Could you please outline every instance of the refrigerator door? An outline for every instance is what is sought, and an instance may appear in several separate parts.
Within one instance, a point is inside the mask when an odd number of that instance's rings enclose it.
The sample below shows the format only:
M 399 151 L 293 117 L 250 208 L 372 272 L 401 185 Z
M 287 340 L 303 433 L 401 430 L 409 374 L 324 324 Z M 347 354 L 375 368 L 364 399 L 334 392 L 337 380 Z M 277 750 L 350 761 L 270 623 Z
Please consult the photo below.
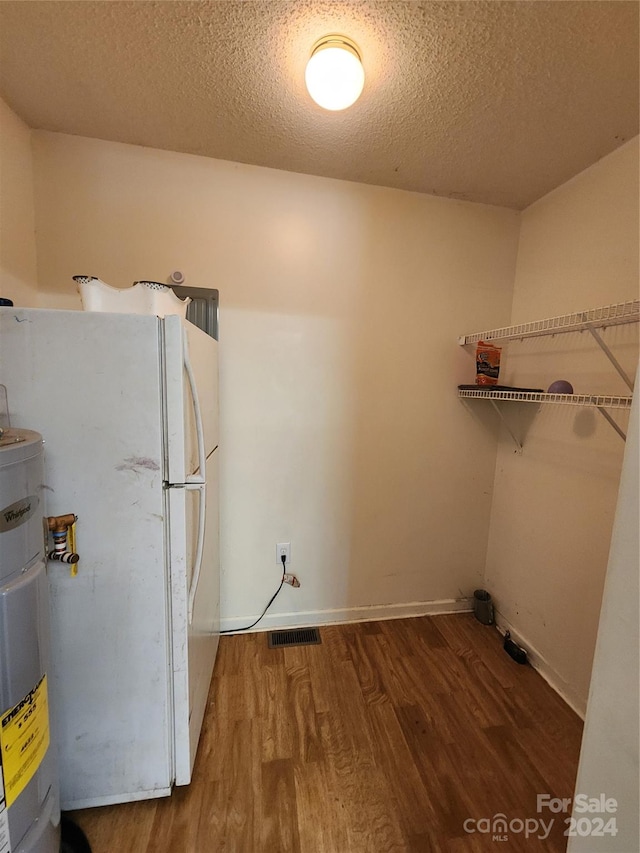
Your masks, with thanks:
M 165 379 L 167 434 L 166 451 L 166 480 L 171 484 L 182 484 L 187 482 L 189 477 L 200 477 L 201 462 L 218 446 L 218 387 L 217 342 L 192 324 L 176 316 L 167 316 L 164 322 Z M 200 433 L 198 419 L 203 426 Z
M 45 486 L 48 515 L 77 513 L 78 574 L 73 578 L 64 563 L 49 565 L 52 641 L 51 706 L 57 713 L 62 808 L 71 809 L 166 795 L 172 785 L 172 700 L 168 582 L 163 475 L 163 435 L 159 322 L 156 317 L 32 309 L 1 308 L 0 313 L 0 382 L 8 386 L 12 420 L 15 425 L 40 425 L 45 441 Z
M 210 454 L 205 467 L 206 486 L 168 487 L 170 556 L 172 600 L 172 623 L 175 747 L 175 766 L 176 784 L 182 785 L 190 782 L 219 640 L 219 555 L 218 492 L 218 450 Z M 194 575 L 199 536 L 204 531 L 201 569 L 197 585 Z M 201 506 L 205 506 L 204 529 L 200 527 Z

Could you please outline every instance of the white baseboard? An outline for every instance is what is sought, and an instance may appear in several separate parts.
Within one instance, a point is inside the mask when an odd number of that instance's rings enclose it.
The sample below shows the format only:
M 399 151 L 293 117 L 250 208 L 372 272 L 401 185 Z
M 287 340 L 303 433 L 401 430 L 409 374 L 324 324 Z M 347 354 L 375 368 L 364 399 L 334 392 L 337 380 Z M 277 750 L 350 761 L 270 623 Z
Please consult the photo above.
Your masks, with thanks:
M 514 641 L 526 649 L 529 662 L 552 688 L 575 712 L 581 719 L 585 720 L 587 700 L 577 693 L 574 687 L 566 681 L 548 661 L 509 621 L 503 614 L 496 610 L 496 627 L 503 636 L 508 629 Z
M 290 628 L 406 618 L 428 615 L 436 615 L 472 611 L 472 599 L 464 598 L 398 604 L 380 605 L 313 611 L 295 612 L 279 614 L 266 614 L 263 618 L 251 631 L 258 632 L 282 628 Z M 221 619 L 221 631 L 240 631 L 244 626 L 252 621 L 250 617 L 227 617 Z

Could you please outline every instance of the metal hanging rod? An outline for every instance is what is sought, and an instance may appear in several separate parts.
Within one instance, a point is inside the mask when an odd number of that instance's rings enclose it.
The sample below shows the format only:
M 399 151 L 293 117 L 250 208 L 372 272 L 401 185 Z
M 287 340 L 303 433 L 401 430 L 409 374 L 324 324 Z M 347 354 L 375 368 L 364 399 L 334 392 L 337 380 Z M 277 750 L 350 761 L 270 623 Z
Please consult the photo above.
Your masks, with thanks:
M 580 331 L 638 322 L 640 318 L 640 300 L 633 300 L 584 311 L 580 311 L 547 319 L 460 336 L 458 342 L 460 346 L 480 341 L 511 340 L 552 335 L 574 331 Z

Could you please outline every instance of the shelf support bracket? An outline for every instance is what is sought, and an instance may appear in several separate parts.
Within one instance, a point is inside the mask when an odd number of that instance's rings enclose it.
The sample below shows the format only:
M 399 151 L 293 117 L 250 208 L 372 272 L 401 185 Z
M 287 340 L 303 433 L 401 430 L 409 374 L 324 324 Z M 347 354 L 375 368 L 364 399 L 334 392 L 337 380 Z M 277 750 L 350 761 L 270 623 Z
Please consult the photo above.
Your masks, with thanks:
M 522 453 L 523 447 L 522 443 L 520 441 L 516 436 L 509 425 L 500 408 L 495 401 L 489 398 L 489 401 L 496 412 L 502 421 L 505 427 L 511 436 L 517 448 L 517 453 Z
M 634 388 L 632 380 L 624 370 L 609 348 L 603 340 L 596 328 L 593 327 L 591 323 L 586 323 L 586 328 L 590 333 L 607 357 L 613 366 L 630 390 L 633 392 Z
M 626 443 L 626 435 L 625 433 L 611 416 L 603 407 L 596 407 L 601 414 Z

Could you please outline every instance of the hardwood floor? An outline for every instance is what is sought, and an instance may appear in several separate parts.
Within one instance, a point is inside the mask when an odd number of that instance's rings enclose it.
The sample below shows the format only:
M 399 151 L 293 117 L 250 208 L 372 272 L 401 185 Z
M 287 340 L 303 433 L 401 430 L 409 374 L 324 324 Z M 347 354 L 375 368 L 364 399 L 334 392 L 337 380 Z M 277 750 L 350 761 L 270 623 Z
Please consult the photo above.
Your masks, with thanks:
M 565 851 L 564 814 L 536 813 L 537 793 L 563 798 L 573 796 L 583 723 L 532 668 L 517 665 L 503 650 L 498 632 L 477 622 L 470 613 L 321 628 L 322 645 L 269 650 L 265 633 L 222 637 L 192 785 L 177 789 L 170 798 L 75 812 L 74 816 L 90 838 L 94 853 L 392 853 L 475 853 L 479 851 Z M 501 813 L 513 826 L 500 843 L 475 822 Z M 549 837 L 530 822 L 543 817 L 546 828 L 551 817 L 556 818 Z M 521 823 L 529 819 L 529 838 Z

